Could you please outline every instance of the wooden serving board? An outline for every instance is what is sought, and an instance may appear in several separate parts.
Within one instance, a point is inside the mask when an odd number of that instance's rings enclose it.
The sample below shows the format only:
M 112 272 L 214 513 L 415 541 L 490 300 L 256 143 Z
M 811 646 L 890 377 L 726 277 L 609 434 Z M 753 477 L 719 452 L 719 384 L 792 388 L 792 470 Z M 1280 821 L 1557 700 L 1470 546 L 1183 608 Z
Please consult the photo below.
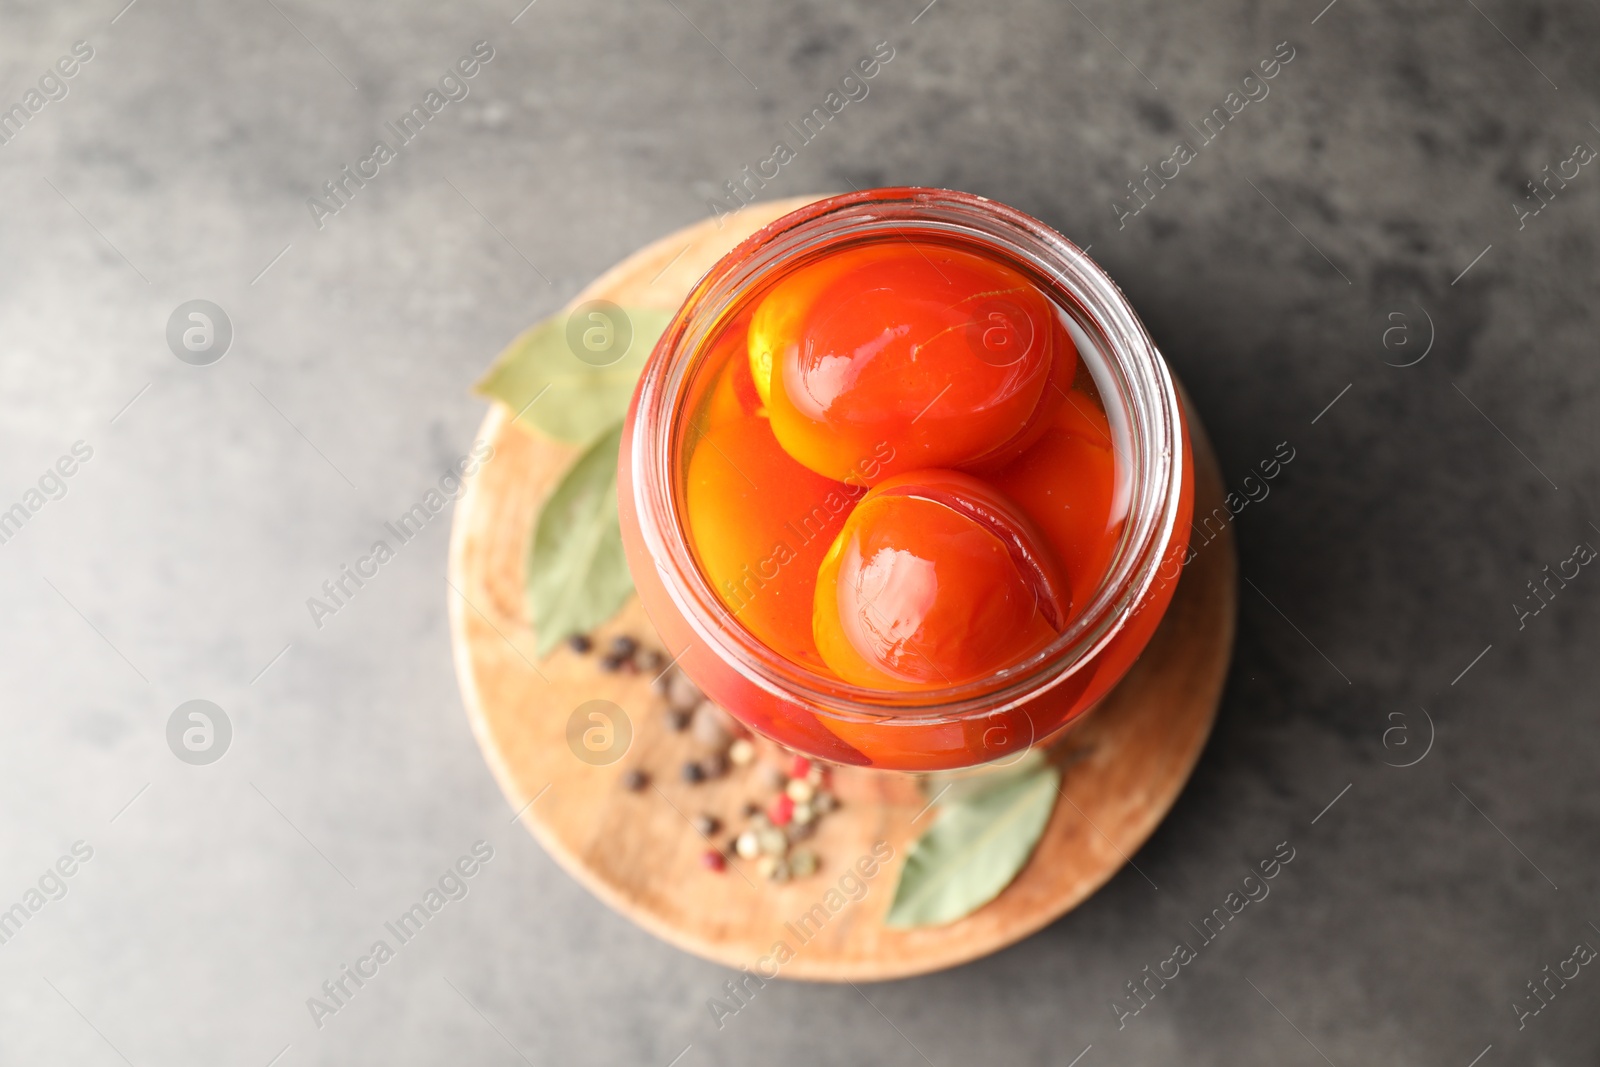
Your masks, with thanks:
M 495 449 L 457 503 L 448 564 L 454 657 L 471 726 L 514 812 L 563 867 L 607 904 L 671 944 L 731 967 L 820 981 L 883 980 L 932 972 L 981 957 L 1027 937 L 1086 899 L 1126 863 L 1169 811 L 1200 755 L 1214 719 L 1233 643 L 1236 600 L 1236 564 L 1231 524 L 1187 566 L 1166 617 L 1128 677 L 1061 741 L 1068 753 L 1061 800 L 1031 861 L 999 898 L 954 925 L 905 931 L 883 926 L 903 857 L 933 817 L 911 776 L 847 769 L 832 772 L 842 808 L 822 820 L 810 844 L 822 860 L 816 874 L 779 885 L 764 880 L 743 860 L 718 874 L 700 866 L 706 845 L 689 820 L 704 811 L 735 827 L 738 807 L 758 791 L 743 772 L 694 786 L 679 780 L 675 770 L 695 749 L 689 735 L 671 732 L 646 676 L 600 673 L 594 659 L 562 648 L 540 660 L 522 594 L 525 548 L 538 508 L 577 450 L 523 431 L 500 404 L 493 406 L 479 433 Z M 640 250 L 591 284 L 573 303 L 603 297 L 620 305 L 675 309 L 706 270 L 748 234 L 815 198 L 751 205 L 738 215 L 693 225 Z M 626 757 L 603 767 L 579 761 L 567 744 L 568 720 L 577 705 L 596 699 L 610 700 L 626 711 L 634 733 Z M 1196 514 L 1205 514 L 1223 501 L 1221 477 L 1204 429 L 1190 413 L 1196 468 Z M 599 647 L 616 633 L 660 645 L 637 598 L 594 637 Z M 881 841 L 894 853 L 870 878 L 839 880 Z M 619 779 L 634 766 L 652 770 L 652 787 L 630 794 Z M 808 913 L 826 920 L 820 924 L 794 925 Z

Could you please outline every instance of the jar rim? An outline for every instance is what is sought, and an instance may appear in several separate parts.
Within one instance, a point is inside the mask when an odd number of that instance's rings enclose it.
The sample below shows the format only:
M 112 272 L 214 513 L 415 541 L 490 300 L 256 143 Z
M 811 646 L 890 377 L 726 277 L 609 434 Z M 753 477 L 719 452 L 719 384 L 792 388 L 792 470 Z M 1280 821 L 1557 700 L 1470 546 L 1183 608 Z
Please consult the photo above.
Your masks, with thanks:
M 1185 479 L 1182 416 L 1172 377 L 1149 335 L 1120 288 L 1084 251 L 1056 231 L 1014 208 L 965 192 L 921 187 L 868 189 L 824 198 L 773 221 L 732 249 L 697 283 L 658 341 L 637 385 L 630 456 L 634 502 L 642 539 L 677 610 L 708 649 L 748 681 L 782 700 L 803 702 L 815 715 L 845 719 L 913 718 L 920 722 L 984 717 L 1031 700 L 1085 668 L 1130 619 L 1157 576 L 1176 523 Z M 798 255 L 815 254 L 835 242 L 879 234 L 906 237 L 906 229 L 962 242 L 1030 266 L 1054 302 L 1069 312 L 1097 346 L 1118 394 L 1101 398 L 1122 405 L 1133 455 L 1116 459 L 1129 465 L 1130 498 L 1122 536 L 1088 604 L 1048 646 L 988 678 L 915 692 L 862 688 L 813 671 L 767 646 L 741 623 L 716 592 L 694 558 L 675 487 L 676 441 L 687 413 L 682 401 L 710 341 L 745 295 Z

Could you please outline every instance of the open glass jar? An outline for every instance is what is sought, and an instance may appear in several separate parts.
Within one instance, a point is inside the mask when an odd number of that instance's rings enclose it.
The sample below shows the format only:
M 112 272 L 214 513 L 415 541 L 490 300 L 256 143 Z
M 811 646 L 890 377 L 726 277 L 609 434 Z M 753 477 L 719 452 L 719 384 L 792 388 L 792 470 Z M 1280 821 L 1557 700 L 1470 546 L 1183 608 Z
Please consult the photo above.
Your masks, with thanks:
M 844 764 L 913 771 L 968 767 L 999 760 L 1051 739 L 1091 708 L 1124 675 L 1150 639 L 1174 592 L 1187 546 L 1192 500 L 1192 459 L 1182 408 L 1164 362 L 1119 288 L 1081 250 L 1048 227 L 1013 209 L 961 192 L 893 187 L 819 200 L 765 227 L 728 254 L 701 280 L 665 331 L 643 373 L 626 421 L 619 460 L 619 509 L 629 564 L 642 602 L 676 662 L 712 699 L 761 734 L 808 755 Z M 1070 384 L 1055 384 L 1064 428 L 995 476 L 1007 490 L 1045 500 L 1060 487 L 1070 493 L 1080 453 L 1102 466 L 1104 493 L 1093 516 L 1095 551 L 1078 551 L 1068 519 L 1062 536 L 1072 552 L 1070 610 L 1052 621 L 1049 639 L 997 670 L 945 684 L 893 689 L 852 683 L 816 659 L 779 650 L 748 607 L 749 598 L 800 574 L 802 594 L 808 574 L 866 487 L 838 481 L 841 516 L 815 511 L 823 525 L 728 513 L 728 523 L 767 523 L 735 581 L 708 574 L 705 518 L 694 534 L 688 505 L 694 454 L 703 451 L 744 481 L 781 502 L 793 478 L 768 465 L 721 425 L 749 425 L 760 435 L 770 397 L 749 392 L 745 337 L 761 300 L 798 271 L 831 258 L 902 243 L 999 264 L 1038 290 L 1077 356 Z M 748 509 L 767 507 L 751 496 Z

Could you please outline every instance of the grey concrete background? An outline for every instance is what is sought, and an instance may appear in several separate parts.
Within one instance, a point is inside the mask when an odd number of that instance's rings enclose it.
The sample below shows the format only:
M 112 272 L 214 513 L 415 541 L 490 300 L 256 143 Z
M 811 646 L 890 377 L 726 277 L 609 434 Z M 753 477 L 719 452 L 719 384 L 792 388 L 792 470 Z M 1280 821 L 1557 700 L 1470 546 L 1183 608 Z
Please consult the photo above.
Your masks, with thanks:
M 1587 967 L 1520 1029 L 1513 1002 L 1584 939 L 1598 946 L 1600 579 L 1586 570 L 1521 629 L 1514 603 L 1596 528 L 1596 165 L 1518 229 L 1520 186 L 1600 138 L 1594 58 L 1600 15 L 1580 2 L 1118 2 L 741 4 L 682 0 L 398 3 L 15 1 L 0 5 L 0 106 L 10 107 L 80 38 L 95 56 L 0 154 L 0 509 L 12 506 L 78 440 L 94 455 L 0 552 L 0 907 L 10 906 L 80 839 L 94 854 L 0 951 L 0 1064 L 621 1064 L 990 1063 L 1101 1064 L 1594 1064 L 1600 979 Z M 896 57 L 765 195 L 900 182 L 958 187 L 1016 204 L 1078 239 L 1120 280 L 1196 398 L 1235 485 L 1286 440 L 1297 458 L 1238 522 L 1244 575 L 1238 651 L 1217 731 L 1189 789 L 1137 863 L 1079 910 L 1021 946 L 937 977 L 859 988 L 774 984 L 718 1031 L 705 1006 L 730 973 L 661 944 L 591 899 L 514 826 L 464 722 L 449 656 L 440 519 L 318 631 L 303 604 L 466 449 L 484 408 L 467 387 L 503 343 L 636 246 L 706 214 L 706 198 L 770 146 L 880 40 Z M 496 52 L 470 89 L 320 231 L 304 203 L 479 39 Z M 480 838 L 495 856 L 447 910 L 319 1031 L 304 1003 Z M 1110 1003 L 1283 840 L 1296 854 L 1271 891 L 1120 1032 Z M 1111 203 L 1284 40 L 1296 58 L 1122 230 Z M 222 305 L 235 327 L 231 352 L 209 368 L 181 364 L 163 342 L 168 314 L 194 297 Z M 225 708 L 235 737 L 218 764 L 181 764 L 164 741 L 172 709 L 197 697 Z

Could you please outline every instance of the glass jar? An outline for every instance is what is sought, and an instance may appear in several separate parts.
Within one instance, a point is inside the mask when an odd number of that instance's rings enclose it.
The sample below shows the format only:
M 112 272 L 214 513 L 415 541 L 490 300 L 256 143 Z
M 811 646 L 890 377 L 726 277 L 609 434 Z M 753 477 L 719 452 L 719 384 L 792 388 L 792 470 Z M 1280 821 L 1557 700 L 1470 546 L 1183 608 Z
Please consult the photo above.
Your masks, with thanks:
M 1082 715 L 1124 676 L 1151 637 L 1174 592 L 1186 551 L 1192 506 L 1192 461 L 1184 414 L 1167 367 L 1120 289 L 1085 253 L 1052 229 L 1014 209 L 963 192 L 890 187 L 819 200 L 772 223 L 732 250 L 698 283 L 665 331 L 642 374 L 625 425 L 619 460 L 619 511 L 629 564 L 642 602 L 677 665 L 714 701 L 760 733 L 802 753 L 838 763 L 908 771 L 951 769 L 993 762 L 1052 739 Z M 681 442 L 699 367 L 718 332 L 793 263 L 866 241 L 887 239 L 934 240 L 998 259 L 1028 276 L 1061 310 L 1105 409 L 1115 454 L 1114 514 L 1121 518 L 1121 534 L 1097 588 L 1049 646 L 980 681 L 930 690 L 890 692 L 860 688 L 797 663 L 766 646 L 739 622 L 702 573 L 686 536 L 681 487 Z

